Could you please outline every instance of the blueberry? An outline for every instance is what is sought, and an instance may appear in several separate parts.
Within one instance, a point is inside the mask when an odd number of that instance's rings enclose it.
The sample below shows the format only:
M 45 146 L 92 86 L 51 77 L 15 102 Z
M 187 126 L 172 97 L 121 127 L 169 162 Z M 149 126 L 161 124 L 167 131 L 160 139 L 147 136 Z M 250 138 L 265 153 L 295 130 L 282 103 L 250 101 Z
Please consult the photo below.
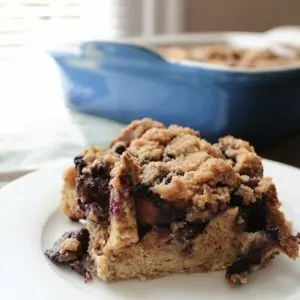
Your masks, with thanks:
M 172 175 L 168 175 L 165 180 L 164 182 L 166 185 L 170 183 L 172 180 Z
M 272 225 L 267 225 L 266 229 L 265 230 L 266 234 L 272 238 L 273 240 L 278 241 L 279 239 L 280 230 L 278 226 Z
M 98 163 L 100 164 L 96 164 L 91 170 L 93 179 L 94 178 L 98 177 L 104 179 L 108 179 L 110 176 L 109 171 L 102 163 Z
M 55 263 L 61 264 L 65 264 L 70 263 L 83 258 L 86 253 L 88 249 L 89 237 L 89 233 L 87 229 L 82 228 L 76 231 L 71 231 L 64 233 L 60 239 L 56 241 L 51 249 L 46 249 L 45 253 L 48 258 Z M 75 250 L 70 250 L 64 247 L 64 243 L 67 239 L 76 239 L 79 243 L 80 246 Z
M 232 193 L 231 195 L 230 202 L 232 206 L 236 206 L 241 207 L 243 204 L 243 197 L 240 196 L 236 194 Z
M 120 155 L 124 152 L 126 151 L 126 146 L 124 145 L 118 145 L 120 146 L 116 147 L 114 151 L 118 154 Z
M 260 264 L 261 256 L 261 248 L 259 247 L 252 247 L 244 257 L 238 260 L 228 267 L 226 271 L 226 277 L 230 276 L 234 274 L 240 274 L 245 272 L 249 272 L 251 267 L 252 266 Z
M 76 157 L 75 155 L 74 161 L 75 167 L 79 174 L 82 174 L 82 169 L 86 166 L 86 162 L 84 160 L 82 155 L 77 155 Z
M 194 239 L 197 235 L 202 233 L 205 229 L 208 224 L 208 222 L 207 221 L 201 222 L 196 223 L 196 224 L 185 221 L 183 227 L 179 229 L 176 233 L 176 237 L 178 240 L 183 242 L 188 241 Z
M 136 197 L 148 197 L 152 195 L 152 192 L 149 187 L 141 183 L 137 184 L 136 184 L 133 189 L 133 192 Z
M 248 232 L 256 232 L 265 229 L 267 224 L 266 215 L 266 204 L 264 200 L 262 199 L 257 199 L 256 202 L 252 203 L 247 207 L 245 209 L 245 214 L 246 226 L 245 231 Z

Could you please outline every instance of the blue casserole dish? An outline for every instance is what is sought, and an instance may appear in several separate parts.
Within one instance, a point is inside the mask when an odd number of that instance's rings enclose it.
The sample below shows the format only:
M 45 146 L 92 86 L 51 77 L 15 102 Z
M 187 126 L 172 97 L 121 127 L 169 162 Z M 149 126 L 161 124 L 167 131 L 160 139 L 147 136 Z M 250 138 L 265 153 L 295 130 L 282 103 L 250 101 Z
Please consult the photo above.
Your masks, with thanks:
M 179 37 L 158 37 L 150 39 L 137 39 L 120 43 L 114 42 L 89 41 L 83 42 L 77 47 L 64 50 L 59 48 L 51 52 L 61 71 L 66 103 L 69 107 L 78 111 L 115 120 L 124 123 L 147 116 L 154 118 L 166 124 L 176 123 L 198 129 L 207 140 L 213 141 L 223 135 L 230 134 L 249 140 L 257 146 L 264 146 L 300 130 L 300 67 L 280 67 L 265 69 L 241 69 L 194 62 L 173 62 L 146 48 L 136 44 L 153 45 L 168 44 L 232 43 L 237 42 L 246 46 L 265 42 L 265 38 L 258 34 L 244 33 L 210 34 L 186 35 Z

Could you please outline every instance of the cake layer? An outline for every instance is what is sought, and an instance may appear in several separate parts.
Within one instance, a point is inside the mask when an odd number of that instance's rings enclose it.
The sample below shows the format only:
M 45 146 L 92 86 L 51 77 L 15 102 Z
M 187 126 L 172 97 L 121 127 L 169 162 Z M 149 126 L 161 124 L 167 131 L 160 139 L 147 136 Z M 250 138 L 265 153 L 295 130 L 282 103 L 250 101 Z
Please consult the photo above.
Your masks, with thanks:
M 109 148 L 104 150 L 96 147 L 87 148 L 74 159 L 75 166 L 68 169 L 65 174 L 61 202 L 62 212 L 74 221 L 85 217 L 90 236 L 89 251 L 97 276 L 106 281 L 111 281 L 135 277 L 142 278 L 150 278 L 170 273 L 226 270 L 226 278 L 232 283 L 245 283 L 250 273 L 265 266 L 279 253 L 283 252 L 293 259 L 298 258 L 299 238 L 292 235 L 290 225 L 281 212 L 276 190 L 271 178 L 263 177 L 262 161 L 248 142 L 229 136 L 223 138 L 213 145 L 200 137 L 200 133 L 191 129 L 173 125 L 166 128 L 161 123 L 148 119 L 132 122 L 112 143 Z

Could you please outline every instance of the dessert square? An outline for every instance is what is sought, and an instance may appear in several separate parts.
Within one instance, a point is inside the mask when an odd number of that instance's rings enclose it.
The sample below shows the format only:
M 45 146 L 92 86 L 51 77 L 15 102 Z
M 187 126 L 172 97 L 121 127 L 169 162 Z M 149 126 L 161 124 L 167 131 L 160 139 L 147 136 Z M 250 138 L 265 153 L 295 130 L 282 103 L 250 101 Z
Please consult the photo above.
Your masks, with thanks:
M 200 137 L 200 133 L 192 129 L 173 125 L 166 127 L 160 123 L 147 118 L 133 122 L 113 141 L 108 149 L 93 147 L 85 149 L 80 155 L 75 157 L 73 166 L 66 170 L 62 189 L 61 206 L 62 212 L 73 221 L 84 219 L 89 236 L 87 251 L 89 258 L 92 272 L 103 281 L 113 281 L 131 278 L 146 279 L 176 273 L 204 272 L 225 270 L 225 277 L 231 284 L 245 284 L 251 273 L 265 267 L 280 253 L 284 253 L 294 260 L 298 257 L 299 245 L 299 237 L 292 234 L 291 227 L 280 210 L 280 204 L 272 179 L 263 176 L 263 168 L 261 159 L 248 142 L 229 136 L 222 138 L 215 144 L 211 144 Z M 59 251 L 64 252 L 64 242 Z

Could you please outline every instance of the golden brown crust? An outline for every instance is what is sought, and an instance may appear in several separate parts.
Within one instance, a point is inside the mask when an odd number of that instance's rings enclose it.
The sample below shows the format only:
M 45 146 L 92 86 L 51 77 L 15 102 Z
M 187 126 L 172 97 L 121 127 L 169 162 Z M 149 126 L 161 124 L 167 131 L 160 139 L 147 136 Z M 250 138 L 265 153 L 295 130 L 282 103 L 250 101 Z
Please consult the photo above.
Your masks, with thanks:
M 263 177 L 263 170 L 261 158 L 255 153 L 253 147 L 247 142 L 240 139 L 237 139 L 232 136 L 227 136 L 220 139 L 218 145 L 221 150 L 224 154 L 226 158 L 233 160 L 235 162 L 234 169 L 236 172 L 242 175 L 246 175 L 259 177 Z
M 110 150 L 105 150 L 99 147 L 88 147 L 90 148 L 85 148 L 83 152 L 82 151 L 83 159 L 87 165 L 91 165 L 94 163 L 100 162 L 106 165 L 111 169 L 112 169 L 117 161 L 118 161 L 119 157 L 116 153 Z
M 125 143 L 127 145 L 133 140 L 138 138 L 143 135 L 146 131 L 152 128 L 163 128 L 163 124 L 153 120 L 149 118 L 145 118 L 141 120 L 134 121 L 130 124 L 122 131 L 120 135 L 111 142 L 110 147 L 114 145 L 116 143 L 121 141 Z
M 256 155 L 249 143 L 243 141 L 229 136 L 220 141 L 220 144 L 212 145 L 200 138 L 197 132 L 177 126 L 172 125 L 167 128 L 159 128 L 149 129 L 139 138 L 130 143 L 128 150 L 138 161 L 142 169 L 140 180 L 149 187 L 163 199 L 169 201 L 181 201 L 192 202 L 202 207 L 205 202 L 220 201 L 224 200 L 211 195 L 219 192 L 215 191 L 208 193 L 204 193 L 219 184 L 226 185 L 232 189 L 238 185 L 241 179 L 239 171 L 253 175 L 260 176 L 262 168 L 260 157 Z M 224 161 L 222 149 L 231 145 L 235 145 L 236 152 L 230 155 L 238 158 L 237 167 L 232 166 L 231 157 Z M 159 179 L 167 176 L 170 178 L 168 184 Z
M 162 183 L 154 185 L 152 189 L 155 192 L 160 195 L 161 198 L 170 201 L 182 201 L 191 202 L 197 206 L 202 207 L 205 201 L 212 201 L 212 195 L 215 189 L 217 193 L 218 186 L 216 187 L 217 183 L 221 183 L 230 187 L 235 187 L 239 179 L 237 175 L 229 164 L 225 161 L 221 159 L 217 159 L 210 157 L 195 170 L 186 172 L 183 176 L 174 175 L 168 184 Z

